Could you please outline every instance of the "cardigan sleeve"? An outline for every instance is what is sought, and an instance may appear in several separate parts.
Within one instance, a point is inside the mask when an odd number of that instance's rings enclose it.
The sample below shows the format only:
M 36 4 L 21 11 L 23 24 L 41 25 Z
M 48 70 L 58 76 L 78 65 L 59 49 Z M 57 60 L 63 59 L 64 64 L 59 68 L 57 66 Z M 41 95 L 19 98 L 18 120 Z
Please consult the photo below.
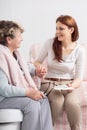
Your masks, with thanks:
M 12 97 L 21 96 L 25 96 L 26 90 L 26 89 L 22 87 L 14 86 L 8 83 L 8 79 L 6 75 L 0 67 L 0 95 L 4 97 Z
M 82 80 L 84 76 L 85 70 L 84 68 L 86 64 L 86 56 L 85 49 L 81 46 L 79 50 L 76 62 L 75 74 L 75 78 L 80 78 Z
M 28 69 L 31 76 L 34 77 L 35 75 L 36 68 L 35 68 L 34 64 L 30 63 L 28 65 Z

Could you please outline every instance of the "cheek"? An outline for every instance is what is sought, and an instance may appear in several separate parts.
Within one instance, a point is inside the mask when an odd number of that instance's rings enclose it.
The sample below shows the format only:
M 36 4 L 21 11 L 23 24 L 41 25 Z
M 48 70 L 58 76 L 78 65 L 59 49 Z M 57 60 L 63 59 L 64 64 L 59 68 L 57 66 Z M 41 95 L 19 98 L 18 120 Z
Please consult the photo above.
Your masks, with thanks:
M 66 35 L 67 39 L 69 37 L 71 37 L 71 35 L 72 34 L 68 33 Z
M 16 43 L 20 43 L 21 40 L 20 39 L 16 39 Z

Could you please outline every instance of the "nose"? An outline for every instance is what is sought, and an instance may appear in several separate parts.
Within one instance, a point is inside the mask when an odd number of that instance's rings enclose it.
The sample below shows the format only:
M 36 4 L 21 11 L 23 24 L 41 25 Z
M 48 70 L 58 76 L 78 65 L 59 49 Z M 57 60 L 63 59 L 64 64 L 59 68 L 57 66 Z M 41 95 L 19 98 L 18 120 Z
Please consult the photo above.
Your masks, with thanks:
M 59 33 L 59 30 L 56 30 L 56 37 Z
M 23 41 L 23 37 L 21 35 L 20 41 Z

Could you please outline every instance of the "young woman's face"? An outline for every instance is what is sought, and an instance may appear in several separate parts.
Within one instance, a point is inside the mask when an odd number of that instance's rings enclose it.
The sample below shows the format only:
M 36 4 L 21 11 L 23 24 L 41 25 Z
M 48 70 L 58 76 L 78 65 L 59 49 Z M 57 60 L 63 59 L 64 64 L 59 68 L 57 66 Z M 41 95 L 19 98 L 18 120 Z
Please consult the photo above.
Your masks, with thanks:
M 7 40 L 7 46 L 12 50 L 16 50 L 14 49 L 20 48 L 21 43 L 23 40 L 21 32 L 18 30 L 17 30 L 15 34 L 15 38 L 11 39 L 13 38 L 8 37 Z
M 74 29 L 70 28 L 64 24 L 60 23 L 62 22 L 57 22 L 56 25 L 56 36 L 57 36 L 59 41 L 64 42 L 69 39 L 71 39 L 71 37 L 73 30 Z

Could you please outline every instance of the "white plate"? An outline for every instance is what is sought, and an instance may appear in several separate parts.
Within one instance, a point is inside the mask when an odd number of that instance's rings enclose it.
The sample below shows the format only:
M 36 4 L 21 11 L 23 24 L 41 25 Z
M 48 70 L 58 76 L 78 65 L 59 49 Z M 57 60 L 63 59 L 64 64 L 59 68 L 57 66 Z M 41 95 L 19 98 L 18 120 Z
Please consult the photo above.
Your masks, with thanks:
M 68 85 L 57 85 L 59 86 L 54 86 L 54 89 L 57 90 L 73 90 L 73 88 L 71 87 L 66 86 Z

